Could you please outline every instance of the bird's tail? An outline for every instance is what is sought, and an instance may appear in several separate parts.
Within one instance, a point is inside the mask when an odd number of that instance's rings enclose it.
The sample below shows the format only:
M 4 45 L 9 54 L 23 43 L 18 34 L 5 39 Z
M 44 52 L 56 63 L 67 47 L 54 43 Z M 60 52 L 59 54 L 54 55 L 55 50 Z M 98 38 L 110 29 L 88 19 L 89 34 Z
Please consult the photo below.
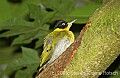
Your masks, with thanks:
M 40 67 L 39 72 L 42 71 L 43 67 L 44 66 Z
M 46 68 L 47 66 L 47 64 L 43 65 L 42 65 L 39 70 L 39 72 Z

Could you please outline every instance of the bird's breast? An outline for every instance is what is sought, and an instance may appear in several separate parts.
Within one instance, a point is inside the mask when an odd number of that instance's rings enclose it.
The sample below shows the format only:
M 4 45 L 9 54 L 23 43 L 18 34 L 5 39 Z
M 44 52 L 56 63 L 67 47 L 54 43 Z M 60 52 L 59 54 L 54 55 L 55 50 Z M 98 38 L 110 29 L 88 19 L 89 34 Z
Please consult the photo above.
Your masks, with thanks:
M 48 63 L 50 63 L 54 61 L 56 59 L 69 47 L 73 42 L 73 41 L 66 37 L 62 38 L 62 39 L 58 41 L 58 44 L 57 42 L 54 48 L 54 51 L 51 58 Z

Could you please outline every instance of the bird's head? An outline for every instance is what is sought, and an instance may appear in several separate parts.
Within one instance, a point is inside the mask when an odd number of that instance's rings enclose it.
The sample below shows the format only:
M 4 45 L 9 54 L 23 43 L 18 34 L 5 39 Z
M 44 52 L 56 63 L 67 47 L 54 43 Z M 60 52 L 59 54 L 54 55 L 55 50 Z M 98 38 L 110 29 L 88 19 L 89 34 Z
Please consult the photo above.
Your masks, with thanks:
M 72 25 L 72 22 L 73 24 L 76 20 L 76 19 L 70 22 L 60 21 L 55 25 L 55 30 L 53 31 L 69 31 L 69 30 Z

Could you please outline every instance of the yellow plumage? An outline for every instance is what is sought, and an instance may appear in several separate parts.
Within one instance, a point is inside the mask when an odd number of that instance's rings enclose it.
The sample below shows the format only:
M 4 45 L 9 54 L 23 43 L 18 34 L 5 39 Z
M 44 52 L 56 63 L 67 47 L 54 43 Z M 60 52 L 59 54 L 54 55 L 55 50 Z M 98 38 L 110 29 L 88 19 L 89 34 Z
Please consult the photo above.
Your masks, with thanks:
M 69 30 L 72 24 L 75 20 L 71 22 L 66 23 L 68 22 L 62 21 L 58 22 L 56 26 L 54 27 L 56 27 L 54 31 L 47 35 L 44 39 L 44 44 L 43 51 L 41 56 L 40 69 L 41 70 L 44 66 L 44 68 L 49 64 L 52 62 L 62 54 L 66 49 L 67 48 L 74 42 L 74 35 L 71 30 L 70 32 Z

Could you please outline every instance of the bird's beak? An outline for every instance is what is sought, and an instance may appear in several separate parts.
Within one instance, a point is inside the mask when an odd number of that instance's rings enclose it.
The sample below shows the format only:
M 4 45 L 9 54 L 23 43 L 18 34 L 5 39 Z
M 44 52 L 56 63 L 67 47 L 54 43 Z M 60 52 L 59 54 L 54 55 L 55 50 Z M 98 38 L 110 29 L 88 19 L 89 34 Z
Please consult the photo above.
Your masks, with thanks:
M 69 30 L 72 25 L 72 23 L 73 23 L 78 19 L 76 19 L 72 21 L 67 23 L 68 24 L 68 28 Z
M 67 23 L 71 24 L 74 23 L 77 19 L 74 20 L 70 22 Z

